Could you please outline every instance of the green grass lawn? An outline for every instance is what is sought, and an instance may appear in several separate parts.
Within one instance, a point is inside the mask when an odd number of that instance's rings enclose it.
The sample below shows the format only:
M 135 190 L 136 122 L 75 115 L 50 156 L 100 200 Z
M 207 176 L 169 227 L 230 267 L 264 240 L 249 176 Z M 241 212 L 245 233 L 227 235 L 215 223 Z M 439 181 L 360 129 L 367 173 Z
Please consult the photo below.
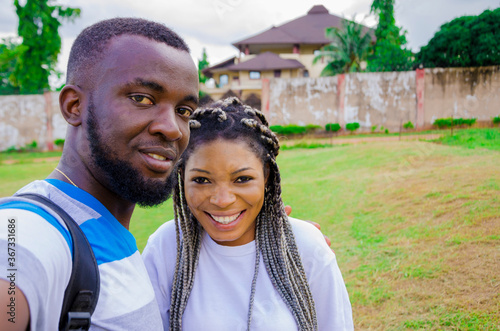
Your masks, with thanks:
M 461 130 L 451 135 L 450 130 L 447 130 L 445 135 L 438 139 L 434 140 L 435 142 L 447 145 L 464 147 L 473 149 L 476 148 L 483 148 L 495 150 L 500 151 L 500 128 L 493 128 L 489 129 L 475 129 Z
M 498 144 L 499 138 L 495 131 L 480 130 L 479 134 L 470 130 L 455 134 L 475 136 L 475 148 L 463 148 L 447 145 L 444 139 L 438 143 L 415 141 L 377 142 L 321 148 L 298 148 L 282 151 L 277 159 L 282 173 L 284 202 L 293 206 L 292 217 L 315 220 L 321 224 L 323 232 L 330 237 L 351 298 L 356 330 L 498 330 L 500 326 L 500 219 L 500 152 L 479 142 L 493 140 L 488 146 Z M 22 185 L 50 173 L 57 162 L 0 165 L 0 195 L 9 195 Z M 164 205 L 156 208 L 136 208 L 130 228 L 137 239 L 138 247 L 142 250 L 150 234 L 160 225 L 173 217 L 171 201 L 167 201 Z M 469 147 L 470 137 L 459 145 Z

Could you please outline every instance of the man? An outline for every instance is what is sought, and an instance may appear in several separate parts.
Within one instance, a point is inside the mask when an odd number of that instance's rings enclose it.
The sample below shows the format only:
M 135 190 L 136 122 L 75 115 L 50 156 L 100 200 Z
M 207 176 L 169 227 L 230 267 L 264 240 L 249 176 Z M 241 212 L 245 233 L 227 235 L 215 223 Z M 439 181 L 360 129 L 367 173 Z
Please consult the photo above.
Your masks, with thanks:
M 118 18 L 100 22 L 82 31 L 72 47 L 67 72 L 67 84 L 60 93 L 60 106 L 62 114 L 69 124 L 63 154 L 57 167 L 46 180 L 33 182 L 19 191 L 36 193 L 46 196 L 70 214 L 81 227 L 93 249 L 100 272 L 100 292 L 98 304 L 92 318 L 92 330 L 111 329 L 134 330 L 161 330 L 162 326 L 152 287 L 133 238 L 128 229 L 131 216 L 136 204 L 147 206 L 157 205 L 169 197 L 171 189 L 170 175 L 173 167 L 188 143 L 189 135 L 188 121 L 198 102 L 198 75 L 187 46 L 179 36 L 161 24 L 139 19 Z M 57 330 L 62 300 L 71 272 L 70 236 L 66 228 L 35 205 L 17 202 L 0 205 L 0 243 L 2 272 L 0 276 L 0 330 L 25 330 L 29 324 L 32 330 Z M 7 272 L 7 219 L 16 217 L 16 253 L 15 296 L 9 294 L 13 283 Z M 9 320 L 13 315 L 6 314 L 15 300 L 15 320 Z

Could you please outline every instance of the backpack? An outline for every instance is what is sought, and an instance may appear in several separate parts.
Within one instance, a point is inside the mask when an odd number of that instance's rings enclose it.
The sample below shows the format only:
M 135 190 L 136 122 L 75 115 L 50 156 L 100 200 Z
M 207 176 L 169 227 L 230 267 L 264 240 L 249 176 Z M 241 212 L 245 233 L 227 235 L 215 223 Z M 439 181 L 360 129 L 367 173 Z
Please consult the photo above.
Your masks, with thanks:
M 60 317 L 59 328 L 60 331 L 76 330 L 89 330 L 91 323 L 91 317 L 96 307 L 99 295 L 100 283 L 99 272 L 96 260 L 90 245 L 87 240 L 84 234 L 76 222 L 60 207 L 47 198 L 41 195 L 32 193 L 21 193 L 7 199 L 10 200 L 28 202 L 42 207 L 54 217 L 59 216 L 64 222 L 72 238 L 73 245 L 72 270 L 69 282 L 66 288 Z

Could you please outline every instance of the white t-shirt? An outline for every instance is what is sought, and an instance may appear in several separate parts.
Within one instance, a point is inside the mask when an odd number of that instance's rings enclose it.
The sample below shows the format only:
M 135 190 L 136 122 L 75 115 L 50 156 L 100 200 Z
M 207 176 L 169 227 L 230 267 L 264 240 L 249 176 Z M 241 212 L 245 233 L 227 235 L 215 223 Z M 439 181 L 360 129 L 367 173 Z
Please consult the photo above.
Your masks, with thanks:
M 40 194 L 49 198 L 65 210 L 77 222 L 89 241 L 97 261 L 100 275 L 100 289 L 98 302 L 92 318 L 91 330 L 162 330 L 162 324 L 152 287 L 134 238 L 99 201 L 86 192 L 62 181 L 51 179 L 31 183 L 20 191 Z M 7 269 L 14 269 L 16 290 L 22 290 L 29 304 L 31 330 L 42 331 L 58 330 L 63 297 L 71 274 L 72 266 L 71 237 L 63 221 L 53 217 L 36 203 L 13 201 L 0 204 L 0 267 L 3 271 L 0 278 L 5 279 L 9 275 L 5 273 Z M 9 219 L 15 219 L 15 258 L 13 266 L 7 264 L 8 243 L 12 242 L 8 235 Z
M 183 317 L 183 330 L 228 331 L 246 330 L 248 308 L 255 263 L 255 241 L 241 246 L 234 247 L 218 245 L 205 232 L 203 236 L 198 267 L 196 271 L 194 283 Z M 319 330 L 353 330 L 352 313 L 349 298 L 334 254 L 326 243 L 320 231 L 310 224 L 306 222 L 290 218 L 295 237 L 315 303 Z M 161 226 L 149 239 L 143 257 L 154 288 L 164 324 L 164 329 L 168 331 L 171 288 L 175 270 L 176 252 L 175 223 L 171 221 Z M 297 325 L 291 313 L 272 284 L 261 256 L 259 273 L 257 280 L 251 330 L 297 330 Z

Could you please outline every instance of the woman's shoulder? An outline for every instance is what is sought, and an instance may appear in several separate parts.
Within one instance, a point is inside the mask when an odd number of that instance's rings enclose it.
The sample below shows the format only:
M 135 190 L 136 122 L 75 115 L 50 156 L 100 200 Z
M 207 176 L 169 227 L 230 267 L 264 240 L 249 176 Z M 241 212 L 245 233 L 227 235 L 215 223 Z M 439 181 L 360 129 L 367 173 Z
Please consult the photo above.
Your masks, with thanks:
M 292 227 L 292 230 L 294 234 L 297 244 L 305 244 L 309 243 L 314 245 L 318 242 L 323 242 L 326 244 L 324 237 L 320 230 L 310 223 L 310 222 L 290 217 L 287 217 Z
M 174 246 L 175 248 L 176 242 L 176 229 L 175 220 L 170 221 L 166 222 L 159 227 L 153 234 L 152 233 L 148 239 L 146 249 L 150 249 L 154 247 L 159 249 L 163 249 L 168 248 L 164 246 Z
M 301 256 L 306 269 L 310 268 L 314 265 L 322 265 L 330 263 L 335 260 L 335 255 L 328 245 L 321 231 L 312 224 L 306 221 L 301 220 L 289 217 L 289 221 L 291 225 L 297 247 Z

